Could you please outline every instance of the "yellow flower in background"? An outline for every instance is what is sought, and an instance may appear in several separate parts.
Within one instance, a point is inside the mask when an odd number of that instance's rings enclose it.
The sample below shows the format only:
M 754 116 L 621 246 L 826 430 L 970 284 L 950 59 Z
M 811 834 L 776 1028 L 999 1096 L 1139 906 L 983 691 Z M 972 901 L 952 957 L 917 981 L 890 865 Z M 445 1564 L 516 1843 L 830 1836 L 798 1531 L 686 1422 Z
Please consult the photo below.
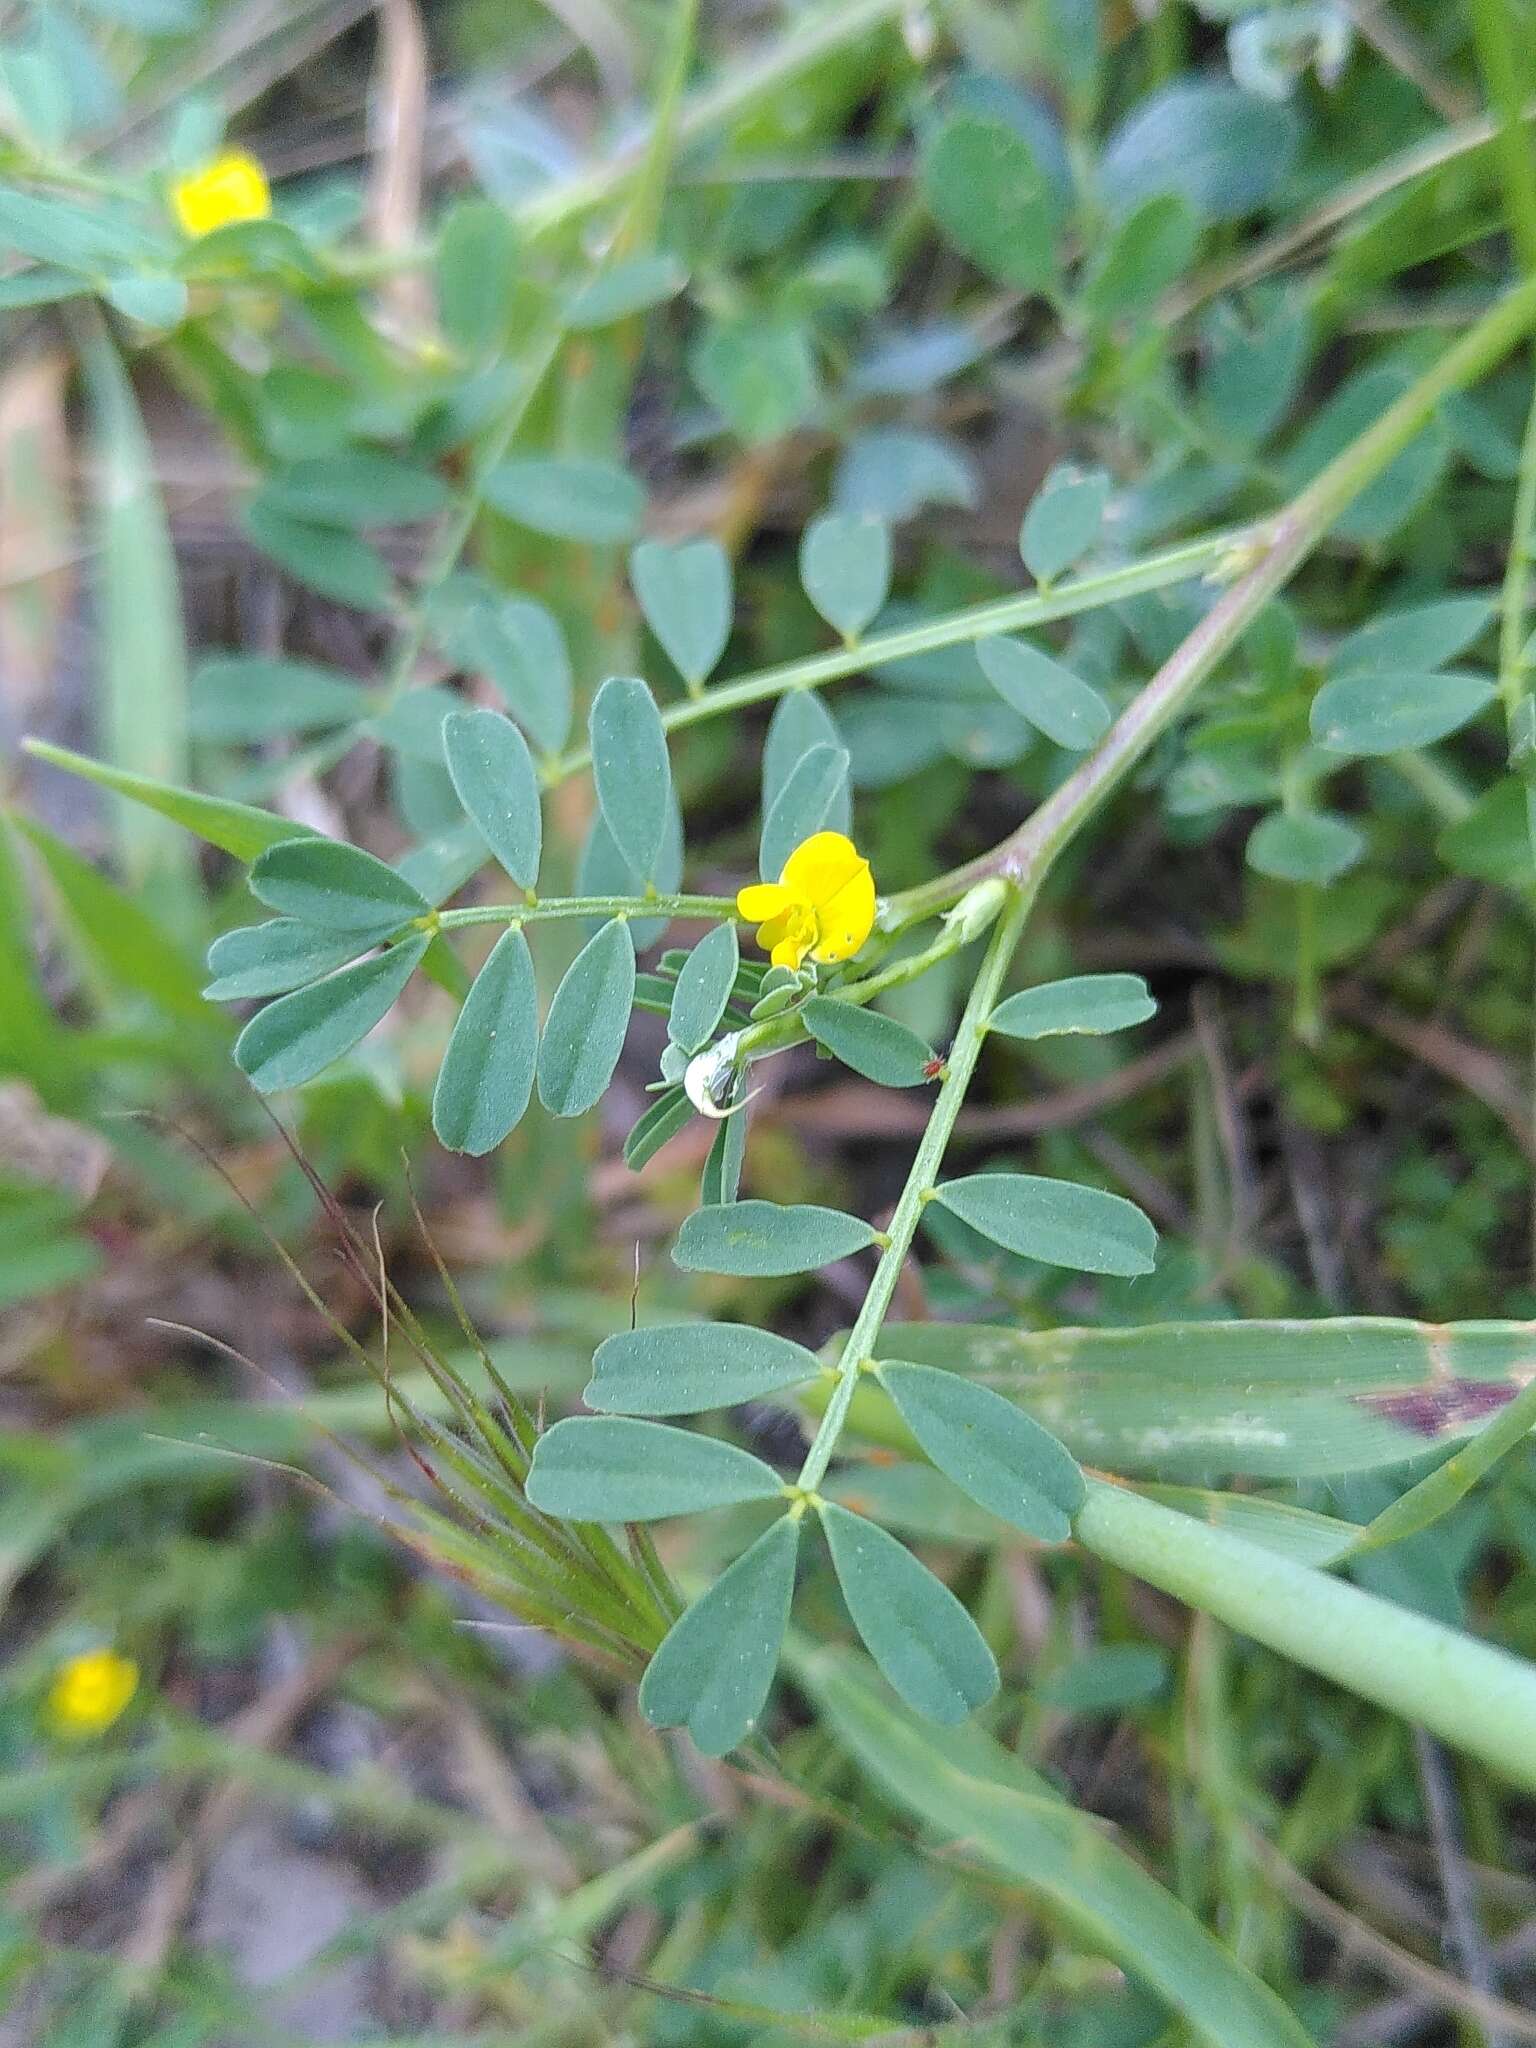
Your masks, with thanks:
M 190 237 L 200 237 L 233 223 L 266 218 L 271 212 L 271 193 L 264 170 L 256 158 L 241 150 L 229 148 L 195 171 L 175 181 L 171 189 L 172 207 L 183 230 Z
M 770 953 L 773 966 L 799 970 L 807 956 L 820 963 L 841 962 L 856 953 L 868 937 L 875 919 L 876 895 L 869 864 L 843 834 L 827 831 L 806 838 L 791 854 L 776 883 L 761 883 L 741 889 L 736 900 L 740 916 L 759 925 L 758 944 Z
M 137 1691 L 139 1676 L 137 1663 L 108 1649 L 84 1653 L 67 1661 L 57 1673 L 47 1699 L 48 1716 L 61 1733 L 82 1737 L 102 1733 L 119 1718 Z

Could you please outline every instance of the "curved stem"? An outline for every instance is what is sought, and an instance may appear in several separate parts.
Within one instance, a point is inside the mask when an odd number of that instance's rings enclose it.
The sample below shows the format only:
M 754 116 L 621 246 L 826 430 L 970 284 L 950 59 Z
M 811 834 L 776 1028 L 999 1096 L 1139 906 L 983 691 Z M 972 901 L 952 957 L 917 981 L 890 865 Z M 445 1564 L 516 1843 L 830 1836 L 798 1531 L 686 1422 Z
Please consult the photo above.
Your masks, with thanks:
M 805 1492 L 814 1492 L 824 1476 L 842 1430 L 861 1373 L 873 1349 L 924 1208 L 929 1199 L 979 1055 L 987 1024 L 1009 963 L 1023 931 L 1033 899 L 1033 890 L 1016 890 L 999 917 L 966 1004 L 946 1066 L 946 1073 L 887 1232 L 888 1239 L 862 1306 L 843 1347 L 838 1367 L 838 1382 L 808 1452 L 797 1483 Z
M 1188 541 L 1133 562 L 1054 586 L 1048 593 L 1037 590 L 972 606 L 934 619 L 749 674 L 662 708 L 662 724 L 669 731 L 918 655 L 1057 620 L 1185 581 L 1208 571 L 1252 542 L 1253 529 L 1238 528 Z M 546 762 L 543 773 L 549 787 L 590 766 L 590 751 L 581 748 Z

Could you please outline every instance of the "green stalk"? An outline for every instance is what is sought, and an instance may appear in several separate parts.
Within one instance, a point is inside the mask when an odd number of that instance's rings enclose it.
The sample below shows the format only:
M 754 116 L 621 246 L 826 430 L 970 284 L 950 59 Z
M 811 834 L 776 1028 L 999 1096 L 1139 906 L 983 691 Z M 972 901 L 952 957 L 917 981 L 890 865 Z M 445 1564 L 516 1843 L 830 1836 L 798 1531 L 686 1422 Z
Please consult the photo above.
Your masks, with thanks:
M 923 1211 L 928 1202 L 979 1055 L 987 1023 L 1032 905 L 1033 890 L 1015 891 L 999 918 L 966 1003 L 948 1058 L 944 1079 L 887 1232 L 887 1243 L 838 1363 L 838 1382 L 809 1449 L 796 1484 L 805 1492 L 813 1493 L 826 1473 L 866 1361 L 870 1359 Z
M 1199 1610 L 1480 1758 L 1517 1784 L 1536 1791 L 1536 1666 L 1421 1615 L 1102 1480 L 1090 1479 L 1087 1501 L 1075 1524 L 1074 1535 L 1087 1549 Z
M 1055 586 L 1049 592 L 1033 591 L 968 607 L 943 616 L 749 674 L 663 708 L 661 721 L 669 731 L 914 656 L 1057 620 L 1182 582 L 1211 569 L 1253 541 L 1254 530 L 1241 527 L 1185 542 L 1130 563 Z M 591 754 L 582 748 L 548 762 L 543 772 L 550 787 L 589 766 Z
M 1490 106 L 1499 123 L 1495 140 L 1506 205 L 1507 225 L 1524 270 L 1536 274 L 1536 160 L 1531 157 L 1528 140 L 1521 131 L 1523 90 L 1520 55 L 1509 0 L 1473 0 L 1470 9 L 1476 51 Z
M 622 895 L 578 897 L 553 897 L 532 903 L 473 906 L 437 913 L 433 921 L 438 930 L 449 930 L 484 924 L 516 925 L 581 917 L 653 917 L 735 920 L 737 913 L 734 897 L 676 894 L 672 895 Z
M 1513 289 L 1306 487 L 1252 542 L 1258 559 L 1186 638 L 1117 720 L 1098 747 L 1016 831 L 978 859 L 892 900 L 892 921 L 902 925 L 934 913 L 984 877 L 997 874 L 1014 881 L 1038 878 L 1179 715 L 1262 610 L 1314 551 L 1340 514 L 1418 436 L 1443 398 L 1473 382 L 1512 349 L 1536 323 L 1536 279 L 1529 279 Z

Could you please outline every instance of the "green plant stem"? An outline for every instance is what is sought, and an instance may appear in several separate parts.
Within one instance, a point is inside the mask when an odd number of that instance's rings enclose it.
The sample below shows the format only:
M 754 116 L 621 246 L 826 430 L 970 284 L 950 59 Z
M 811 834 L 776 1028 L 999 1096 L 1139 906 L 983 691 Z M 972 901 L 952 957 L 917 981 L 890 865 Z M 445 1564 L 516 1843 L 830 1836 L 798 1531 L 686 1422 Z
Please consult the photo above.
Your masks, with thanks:
M 1536 1668 L 1491 1645 L 1156 1503 L 1124 1487 L 1090 1477 L 1087 1501 L 1074 1526 L 1076 1539 L 1097 1555 L 1303 1665 L 1423 1727 L 1496 1768 L 1511 1781 L 1536 1791 Z
M 839 1360 L 837 1384 L 808 1451 L 797 1483 L 802 1490 L 813 1493 L 826 1473 L 866 1360 L 870 1358 L 925 1206 L 929 1199 L 978 1058 L 988 1020 L 1029 914 L 1034 892 L 1020 889 L 1013 894 L 1001 912 L 967 1000 L 946 1065 L 946 1073 L 887 1232 L 888 1241 Z
M 1266 605 L 1314 551 L 1339 515 L 1416 438 L 1442 399 L 1476 380 L 1515 346 L 1536 323 L 1536 278 L 1517 285 L 1305 488 L 1252 542 L 1257 558 L 1181 644 L 1111 727 L 1098 747 L 1021 826 L 986 854 L 892 900 L 892 921 L 902 925 L 934 913 L 987 875 L 1039 880 L 1062 850 L 1177 717 Z
M 1470 12 L 1478 61 L 1492 112 L 1499 123 L 1495 139 L 1506 204 L 1507 225 L 1524 270 L 1536 275 L 1536 162 L 1521 131 L 1523 88 L 1519 48 L 1509 0 L 1471 0 Z
M 1530 665 L 1525 657 L 1532 560 L 1536 547 L 1536 389 L 1533 394 L 1522 440 L 1505 575 L 1502 583 L 1499 646 L 1499 687 L 1512 743 L 1516 740 L 1521 701 L 1528 695 L 1527 682 Z
M 552 898 L 532 903 L 473 906 L 437 913 L 436 925 L 439 930 L 453 930 L 481 924 L 517 924 L 583 917 L 648 917 L 737 919 L 736 903 L 733 897 L 679 894 L 642 896 L 628 895 Z
M 1182 582 L 1206 572 L 1252 542 L 1254 529 L 1238 528 L 1188 541 L 1133 562 L 1057 585 L 1048 593 L 1032 591 L 966 608 L 944 616 L 748 674 L 662 708 L 662 723 L 669 732 L 802 689 L 809 689 L 911 657 L 1050 622 Z M 590 752 L 582 748 L 546 763 L 543 776 L 551 786 L 590 766 Z

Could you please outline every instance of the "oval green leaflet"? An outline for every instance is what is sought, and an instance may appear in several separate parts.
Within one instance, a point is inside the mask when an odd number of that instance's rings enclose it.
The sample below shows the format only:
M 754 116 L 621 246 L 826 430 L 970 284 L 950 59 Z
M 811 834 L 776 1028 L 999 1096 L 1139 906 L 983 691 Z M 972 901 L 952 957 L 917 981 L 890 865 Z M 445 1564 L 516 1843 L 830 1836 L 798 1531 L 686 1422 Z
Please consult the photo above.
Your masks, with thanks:
M 956 1374 L 921 1365 L 881 1360 L 877 1374 L 915 1438 L 933 1464 L 981 1506 L 1028 1534 L 1050 1543 L 1065 1540 L 1086 1493 L 1079 1465 L 1062 1443 L 1000 1394 Z
M 271 1002 L 247 1024 L 235 1043 L 234 1058 L 259 1092 L 269 1093 L 303 1084 L 347 1052 L 381 1021 L 406 985 L 430 943 L 427 934 L 417 934 L 382 954 L 357 962 L 334 975 Z
M 637 874 L 619 851 L 600 809 L 593 818 L 578 864 L 578 891 L 584 895 L 644 895 L 646 879 Z M 681 813 L 674 794 L 669 802 L 663 842 L 651 881 L 658 892 L 667 893 L 679 888 L 683 869 L 683 842 Z M 644 949 L 660 938 L 667 928 L 668 918 L 647 916 L 631 919 L 631 931 L 636 949 Z
M 645 882 L 652 881 L 666 835 L 672 799 L 670 766 L 665 729 L 650 689 L 638 678 L 609 677 L 598 690 L 590 716 L 590 739 L 595 784 L 604 822 L 625 863 Z
M 526 742 L 518 728 L 498 711 L 479 708 L 450 714 L 442 724 L 442 741 L 447 768 L 460 802 L 493 853 L 512 880 L 528 892 L 536 887 L 542 846 L 542 815 L 538 777 Z
M 1000 1680 L 993 1654 L 961 1601 L 902 1544 L 876 1524 L 827 1500 L 818 1509 L 849 1615 L 883 1675 L 911 1708 L 933 1720 L 953 1726 L 993 1695 Z
M 624 468 L 591 458 L 532 457 L 500 463 L 485 481 L 485 495 L 492 505 L 515 521 L 547 536 L 597 544 L 612 544 L 631 540 L 639 528 L 644 508 L 644 492 L 638 480 Z
M 814 1377 L 821 1369 L 815 1356 L 803 1347 L 773 1333 L 742 1324 L 699 1323 L 661 1326 L 622 1332 L 603 1341 L 594 1355 L 592 1379 L 583 1395 L 589 1407 L 603 1413 L 646 1415 L 694 1414 L 755 1399 Z
M 801 1518 L 786 1514 L 774 1522 L 676 1621 L 650 1661 L 639 1689 L 639 1707 L 656 1727 L 686 1726 L 697 1747 L 706 1755 L 722 1756 L 743 1741 L 763 1709 L 776 1669 L 793 1594 Z
M 275 918 L 257 925 L 239 927 L 218 937 L 208 949 L 208 966 L 214 977 L 202 992 L 208 1000 L 223 1001 L 265 997 L 289 992 L 334 971 L 366 948 L 364 940 L 353 934 L 336 935 L 288 918 Z
M 1081 1271 L 1131 1277 L 1153 1271 L 1157 1232 L 1141 1210 L 1120 1196 L 1074 1182 L 1025 1174 L 995 1172 L 978 1174 L 939 1184 L 932 1197 L 987 1238 L 1020 1255 Z
M 938 1055 L 919 1035 L 897 1021 L 869 1008 L 825 997 L 811 997 L 800 1012 L 812 1037 L 843 1063 L 865 1077 L 887 1087 L 911 1087 L 934 1077 Z
M 684 962 L 672 992 L 668 1022 L 669 1036 L 685 1053 L 694 1054 L 707 1045 L 718 1027 L 732 993 L 739 966 L 739 949 L 735 925 L 723 922 L 701 940 Z
M 493 356 L 508 340 L 518 279 L 518 245 L 516 232 L 505 210 L 480 197 L 456 200 L 445 213 L 438 233 L 435 263 L 436 300 L 443 332 L 454 347 L 470 358 Z
M 792 852 L 806 839 L 829 826 L 831 818 L 846 801 L 849 755 L 842 747 L 823 743 L 812 746 L 797 762 L 765 814 L 760 837 L 759 871 L 764 880 L 777 881 Z
M 781 698 L 769 723 L 763 749 L 761 807 L 764 818 L 771 812 L 779 794 L 805 754 L 820 744 L 842 749 L 843 741 L 836 720 L 818 695 L 809 691 L 793 691 Z M 851 823 L 851 797 L 846 778 L 825 820 L 825 828 L 847 833 Z
M 358 848 L 328 838 L 304 837 L 281 842 L 258 855 L 247 877 L 252 894 L 275 911 L 326 931 L 384 934 L 428 912 L 430 905 L 415 887 L 384 862 Z
M 640 543 L 630 555 L 630 578 L 648 627 L 686 682 L 695 689 L 715 670 L 728 641 L 732 618 L 733 594 L 731 562 L 720 542 L 707 538 L 675 543 L 653 540 Z
M 557 1116 L 575 1116 L 592 1107 L 606 1090 L 623 1048 L 635 986 L 635 951 L 627 922 L 616 917 L 602 926 L 577 955 L 558 987 L 547 1018 L 537 1060 L 537 1084 L 541 1103 Z
M 803 533 L 799 553 L 799 569 L 802 584 L 815 610 L 848 642 L 854 642 L 882 609 L 888 595 L 893 562 L 889 528 L 878 519 L 836 511 L 817 518 Z
M 877 1243 L 877 1232 L 861 1219 L 826 1207 L 808 1204 L 781 1205 L 767 1200 L 755 1199 L 701 1207 L 683 1221 L 672 1256 L 681 1269 L 754 1277 L 774 1277 L 816 1270 Z
M 1365 840 L 1361 832 L 1344 819 L 1330 813 L 1277 811 L 1261 820 L 1250 836 L 1245 849 L 1246 864 L 1258 873 L 1289 882 L 1325 885 L 1352 868 L 1364 852 Z
M 1103 974 L 1072 977 L 1035 986 L 1007 997 L 990 1015 L 986 1028 L 1014 1038 L 1030 1040 L 1065 1034 L 1106 1034 L 1144 1022 L 1155 1014 L 1157 1006 L 1141 976 L 1130 974 Z
M 1041 585 L 1048 585 L 1087 554 L 1099 537 L 1110 488 L 1109 476 L 1102 470 L 1084 471 L 1074 464 L 1062 463 L 1048 473 L 1024 515 L 1019 538 L 1019 550 L 1025 566 Z
M 482 966 L 459 1013 L 440 1068 L 432 1103 L 433 1128 L 443 1145 L 479 1157 L 502 1143 L 526 1111 L 533 1086 L 539 1037 L 536 982 L 531 956 L 523 933 L 514 927 L 503 934 Z
M 526 1485 L 527 1498 L 539 1511 L 564 1519 L 612 1522 L 655 1520 L 753 1500 L 781 1498 L 784 1490 L 778 1475 L 764 1461 L 728 1443 L 655 1422 L 617 1417 L 575 1417 L 562 1420 L 539 1437 Z
M 428 611 L 434 637 L 449 658 L 488 679 L 541 754 L 557 754 L 569 735 L 573 712 L 573 680 L 569 653 L 562 628 L 548 608 L 534 599 L 504 596 L 493 587 L 467 575 L 450 580 Z
M 293 660 L 233 654 L 209 657 L 199 665 L 189 684 L 188 727 L 195 736 L 214 741 L 232 742 L 259 739 L 277 733 L 317 731 L 342 725 L 368 715 L 375 706 L 375 692 L 353 677 L 314 664 Z
M 1112 721 L 1109 707 L 1098 693 L 1059 662 L 1024 641 L 996 636 L 977 642 L 976 653 L 982 669 L 1000 696 L 1057 746 L 1077 751 L 1087 750 L 1102 738 Z
M 1483 632 L 1495 608 L 1488 598 L 1463 594 L 1384 613 L 1343 637 L 1327 663 L 1332 677 L 1364 671 L 1434 670 L 1464 652 Z
M 1020 134 L 1002 121 L 962 112 L 937 127 L 924 151 L 918 175 L 923 198 L 949 241 L 990 277 L 1005 285 L 1028 292 L 1049 291 L 1057 277 L 1055 206 L 1034 152 Z
M 1385 754 L 1428 745 L 1460 729 L 1479 713 L 1495 696 L 1495 684 L 1489 676 L 1465 672 L 1426 672 L 1365 669 L 1325 683 L 1312 702 L 1309 725 L 1314 739 L 1331 752 L 1367 756 Z
M 658 251 L 607 264 L 597 276 L 573 293 L 566 305 L 563 325 L 576 332 L 586 331 L 612 324 L 675 296 L 687 281 L 687 270 L 677 257 L 667 252 Z

